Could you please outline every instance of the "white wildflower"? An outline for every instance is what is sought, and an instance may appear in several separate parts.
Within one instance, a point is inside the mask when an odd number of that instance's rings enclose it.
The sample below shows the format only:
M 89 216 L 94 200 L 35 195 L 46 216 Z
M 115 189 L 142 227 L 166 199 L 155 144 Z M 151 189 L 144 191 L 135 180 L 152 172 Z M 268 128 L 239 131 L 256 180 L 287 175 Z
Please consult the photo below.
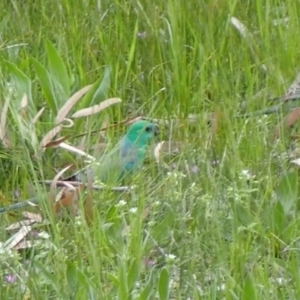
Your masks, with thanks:
M 126 201 L 122 200 L 120 200 L 118 204 L 114 205 L 117 207 L 124 207 L 126 205 Z
M 174 261 L 176 258 L 176 256 L 172 254 L 166 254 L 166 261 L 170 263 Z
M 153 204 L 153 207 L 155 207 L 159 206 L 161 202 L 157 200 L 157 202 L 156 200 Z
M 133 207 L 129 209 L 129 212 L 133 214 L 135 214 L 137 211 L 137 207 Z
M 248 180 L 253 179 L 255 176 L 251 174 L 249 170 L 242 170 L 241 173 L 241 177 L 243 177 Z
M 50 236 L 47 232 L 43 231 L 39 233 L 38 232 L 38 236 L 41 238 L 45 239 L 49 239 L 50 237 Z

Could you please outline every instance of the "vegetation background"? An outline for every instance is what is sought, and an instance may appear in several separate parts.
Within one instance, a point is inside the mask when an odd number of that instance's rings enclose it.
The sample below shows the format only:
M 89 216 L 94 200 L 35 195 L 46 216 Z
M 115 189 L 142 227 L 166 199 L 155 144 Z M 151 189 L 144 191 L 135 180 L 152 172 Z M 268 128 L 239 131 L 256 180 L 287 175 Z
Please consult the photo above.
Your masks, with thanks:
M 61 128 L 59 137 L 68 137 L 68 143 L 90 150 L 92 143 L 107 141 L 114 143 L 124 130 L 123 121 L 141 116 L 154 119 L 161 124 L 160 141 L 166 141 L 165 148 L 149 160 L 144 169 L 133 180 L 138 186 L 132 193 L 118 194 L 108 191 L 92 194 L 95 205 L 93 225 L 88 226 L 82 216 L 75 219 L 54 220 L 44 211 L 44 219 L 50 221 L 50 226 L 40 223 L 31 226 L 27 239 L 33 244 L 20 250 L 10 244 L 11 232 L 4 229 L 20 218 L 20 214 L 1 214 L 0 299 L 259 299 L 300 299 L 298 173 L 290 164 L 290 131 L 280 130 L 274 140 L 274 127 L 281 119 L 281 114 L 238 118 L 239 114 L 267 108 L 269 96 L 278 96 L 284 93 L 299 71 L 300 1 L 259 0 L 151 1 L 87 0 L 69 1 L 65 0 L 17 1 L 1 0 L 0 5 L 0 72 L 1 98 L 0 200 L 2 206 L 37 195 L 41 198 L 47 188 L 37 182 L 41 179 L 52 179 L 65 165 L 79 161 L 76 156 L 60 147 L 41 149 L 40 144 L 47 132 L 55 127 L 59 110 L 73 94 L 88 85 L 93 84 L 89 92 L 73 107 L 70 114 L 116 96 L 123 101 L 88 117 L 74 118 L 74 126 Z M 91 132 L 112 124 L 105 135 Z M 38 120 L 32 121 L 40 109 L 44 109 Z M 87 133 L 84 138 L 77 134 Z

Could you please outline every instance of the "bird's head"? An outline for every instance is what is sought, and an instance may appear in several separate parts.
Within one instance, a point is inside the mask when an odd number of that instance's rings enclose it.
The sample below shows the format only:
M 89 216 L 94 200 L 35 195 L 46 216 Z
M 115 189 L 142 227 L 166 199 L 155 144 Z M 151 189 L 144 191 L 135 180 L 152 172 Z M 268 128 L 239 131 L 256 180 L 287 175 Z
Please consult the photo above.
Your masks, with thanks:
M 131 142 L 139 146 L 145 146 L 149 141 L 153 139 L 155 135 L 158 135 L 158 127 L 157 125 L 145 120 L 140 120 L 130 125 L 126 134 L 127 139 Z

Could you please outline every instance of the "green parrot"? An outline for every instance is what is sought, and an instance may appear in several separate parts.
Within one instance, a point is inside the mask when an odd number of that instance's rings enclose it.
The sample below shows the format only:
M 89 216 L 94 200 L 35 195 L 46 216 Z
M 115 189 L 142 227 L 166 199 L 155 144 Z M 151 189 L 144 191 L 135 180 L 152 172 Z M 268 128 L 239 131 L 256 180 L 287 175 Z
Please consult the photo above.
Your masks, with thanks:
M 68 181 L 81 181 L 83 182 L 87 180 L 87 175 L 90 175 L 94 182 L 98 180 L 110 184 L 120 182 L 129 175 L 140 168 L 143 164 L 147 151 L 147 145 L 158 133 L 158 126 L 148 121 L 142 120 L 130 125 L 125 135 L 110 152 L 102 156 L 97 160 L 83 169 L 63 180 Z M 30 200 L 14 204 L 8 207 L 0 208 L 0 213 L 10 210 L 13 210 L 28 206 L 30 203 L 37 203 L 39 199 L 33 198 Z
M 112 150 L 84 168 L 71 176 L 63 180 L 66 181 L 86 181 L 88 175 L 92 177 L 93 181 L 99 180 L 106 183 L 113 183 L 121 181 L 131 173 L 141 168 L 145 158 L 148 144 L 158 132 L 158 128 L 155 124 L 142 120 L 143 121 L 138 121 L 132 124 L 125 135 Z

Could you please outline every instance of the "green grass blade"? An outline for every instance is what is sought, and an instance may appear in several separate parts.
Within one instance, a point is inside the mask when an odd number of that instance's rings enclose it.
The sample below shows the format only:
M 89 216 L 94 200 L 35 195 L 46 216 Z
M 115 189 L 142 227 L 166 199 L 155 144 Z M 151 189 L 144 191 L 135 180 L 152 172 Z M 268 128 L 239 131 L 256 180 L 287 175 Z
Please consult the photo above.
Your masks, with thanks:
M 51 78 L 49 73 L 45 67 L 37 60 L 35 58 L 31 58 L 34 67 L 38 78 L 41 85 L 42 90 L 45 97 L 45 99 L 48 105 L 54 113 L 56 113 L 58 108 L 58 105 L 55 99 L 55 94 L 53 90 L 53 86 Z
M 127 276 L 127 272 L 125 264 L 125 262 L 120 259 L 119 261 L 120 263 L 119 268 L 119 272 L 118 291 L 118 299 L 121 300 L 125 300 L 127 299 L 129 294 L 128 293 Z
M 277 198 L 283 206 L 285 214 L 288 214 L 294 206 L 297 200 L 298 194 L 298 172 L 290 172 L 283 177 L 280 182 L 276 192 L 277 196 Z
M 13 63 L 6 61 L 5 60 L 5 65 L 6 65 L 11 76 L 11 78 L 15 86 L 17 95 L 17 96 L 20 100 L 26 92 L 29 102 L 33 101 L 32 100 L 32 88 L 31 79 Z
M 61 86 L 63 90 L 66 97 L 66 98 L 70 96 L 70 79 L 68 74 L 67 69 L 62 58 L 60 56 L 57 50 L 52 44 L 49 40 L 46 44 L 46 49 L 48 61 L 49 71 L 50 73 Z
M 128 281 L 127 286 L 128 284 L 128 289 L 131 290 L 133 288 L 139 277 L 140 271 L 140 260 L 139 260 L 135 258 L 132 262 L 131 267 L 128 274 Z
M 144 300 L 153 299 L 151 298 L 156 288 L 154 282 L 154 280 L 156 272 L 154 268 L 151 271 L 150 275 L 145 287 L 144 288 L 139 297 L 139 300 Z
M 105 69 L 104 75 L 102 79 L 98 79 L 93 85 L 91 89 L 89 91 L 80 102 L 80 108 L 87 107 L 91 106 L 104 100 L 107 99 L 108 95 L 108 91 L 110 86 L 110 75 L 111 71 L 110 70 L 110 66 Z
M 169 286 L 169 273 L 167 269 L 165 268 L 164 267 L 161 271 L 159 280 L 158 284 L 158 288 L 159 298 L 161 300 L 168 300 L 169 298 L 169 291 L 170 293 Z

